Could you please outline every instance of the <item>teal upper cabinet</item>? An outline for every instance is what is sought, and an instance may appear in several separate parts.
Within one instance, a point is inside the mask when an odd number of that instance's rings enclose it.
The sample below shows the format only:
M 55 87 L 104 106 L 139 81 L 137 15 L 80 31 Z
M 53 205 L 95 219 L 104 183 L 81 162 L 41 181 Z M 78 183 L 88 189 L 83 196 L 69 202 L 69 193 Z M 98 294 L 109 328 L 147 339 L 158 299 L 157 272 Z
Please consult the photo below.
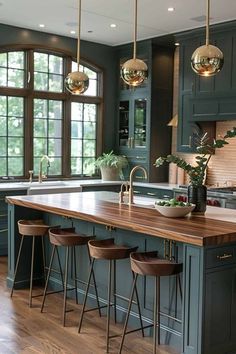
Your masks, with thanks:
M 201 77 L 194 73 L 191 67 L 191 56 L 195 49 L 201 45 L 205 44 L 205 35 L 204 30 L 194 30 L 179 36 L 177 36 L 180 43 L 180 67 L 179 72 L 180 76 L 179 87 L 179 114 L 178 141 L 177 151 L 188 152 L 195 151 L 192 145 L 193 137 L 193 130 L 200 127 L 202 122 L 212 122 L 226 120 L 235 119 L 236 115 L 236 22 L 213 26 L 210 31 L 210 43 L 220 48 L 224 55 L 224 65 L 221 72 L 212 77 Z
M 126 172 L 126 178 L 131 168 L 136 165 L 141 165 L 147 169 L 149 182 L 163 182 L 168 180 L 168 168 L 164 166 L 158 169 L 153 166 L 156 158 L 161 155 L 165 155 L 170 152 L 171 138 L 171 128 L 166 126 L 172 115 L 172 94 L 173 72 L 173 48 L 156 45 L 152 40 L 142 41 L 137 43 L 137 58 L 144 60 L 148 67 L 148 79 L 140 86 L 136 88 L 130 88 L 124 83 L 122 79 L 119 79 L 119 90 L 117 106 L 118 118 L 117 151 L 127 156 L 129 163 L 129 167 Z M 132 45 L 125 45 L 117 48 L 117 54 L 119 69 L 125 61 L 132 58 Z M 137 179 L 139 180 L 143 177 L 137 174 Z

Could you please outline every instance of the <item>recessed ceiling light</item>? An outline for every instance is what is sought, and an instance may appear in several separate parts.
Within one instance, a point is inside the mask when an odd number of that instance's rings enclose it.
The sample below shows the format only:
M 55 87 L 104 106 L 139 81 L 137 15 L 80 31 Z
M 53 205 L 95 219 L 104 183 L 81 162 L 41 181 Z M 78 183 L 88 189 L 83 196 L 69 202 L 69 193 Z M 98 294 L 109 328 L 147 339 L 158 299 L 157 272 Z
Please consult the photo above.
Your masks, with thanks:
M 174 11 L 174 7 L 169 7 L 168 10 L 169 12 L 173 12 Z
M 71 30 L 70 33 L 71 34 L 75 34 L 77 32 L 75 30 Z
M 93 33 L 93 30 L 89 30 L 86 32 L 90 33 Z
M 117 26 L 117 25 L 113 23 L 111 24 L 110 25 L 111 28 L 116 28 Z
M 177 41 L 175 44 L 175 46 L 179 46 L 180 45 Z
M 43 24 L 39 24 L 40 29 L 41 28 L 44 28 L 46 26 Z

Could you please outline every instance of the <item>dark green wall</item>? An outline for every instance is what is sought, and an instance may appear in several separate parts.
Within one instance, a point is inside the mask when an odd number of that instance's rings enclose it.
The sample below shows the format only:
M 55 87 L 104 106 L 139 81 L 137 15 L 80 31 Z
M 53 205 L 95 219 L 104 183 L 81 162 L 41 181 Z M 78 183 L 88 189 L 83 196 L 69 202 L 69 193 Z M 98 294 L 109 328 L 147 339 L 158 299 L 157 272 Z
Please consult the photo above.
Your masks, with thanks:
M 116 69 L 115 52 L 112 47 L 87 41 L 81 41 L 81 58 L 87 60 L 101 68 L 104 73 L 104 135 L 103 133 L 104 141 L 103 148 L 105 151 L 114 148 L 116 122 L 115 124 L 115 107 L 116 91 L 117 87 L 116 82 Z M 44 46 L 61 51 L 65 51 L 76 57 L 77 44 L 77 40 L 67 37 L 36 31 L 0 24 L 0 47 L 5 46 L 17 45 L 21 46 L 28 45 Z

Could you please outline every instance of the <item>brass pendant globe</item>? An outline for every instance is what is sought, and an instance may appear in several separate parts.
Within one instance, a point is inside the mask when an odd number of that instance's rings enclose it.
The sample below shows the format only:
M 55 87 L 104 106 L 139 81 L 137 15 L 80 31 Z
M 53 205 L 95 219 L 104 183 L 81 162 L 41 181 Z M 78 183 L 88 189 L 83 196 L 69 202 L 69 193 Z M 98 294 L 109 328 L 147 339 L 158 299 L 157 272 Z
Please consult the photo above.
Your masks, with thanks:
M 77 94 L 78 95 L 83 93 L 88 89 L 89 85 L 89 80 L 88 76 L 84 73 L 79 71 L 77 71 L 69 73 L 65 79 L 65 86 L 67 90 L 73 94 Z
M 219 72 L 222 68 L 223 67 L 224 59 L 222 51 L 218 48 L 212 45 L 208 44 L 209 45 L 204 45 L 197 48 L 192 55 L 191 62 L 191 66 L 192 68 L 198 75 L 203 76 L 212 76 Z
M 121 77 L 124 81 L 127 84 L 134 87 L 138 86 L 143 83 L 145 79 L 147 79 L 148 74 L 148 70 L 147 66 L 145 62 L 139 59 L 135 58 L 129 60 L 124 63 L 121 69 Z

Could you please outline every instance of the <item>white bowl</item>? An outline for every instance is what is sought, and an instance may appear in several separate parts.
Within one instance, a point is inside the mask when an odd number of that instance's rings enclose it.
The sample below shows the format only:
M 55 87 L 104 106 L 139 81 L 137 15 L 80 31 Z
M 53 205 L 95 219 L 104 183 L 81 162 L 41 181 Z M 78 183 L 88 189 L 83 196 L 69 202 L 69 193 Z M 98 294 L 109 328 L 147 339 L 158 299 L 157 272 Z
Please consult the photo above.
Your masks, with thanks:
M 172 217 L 174 218 L 179 217 L 183 217 L 187 215 L 189 213 L 195 208 L 195 204 L 191 204 L 190 206 L 162 206 L 155 204 L 155 207 L 163 216 L 168 217 Z

